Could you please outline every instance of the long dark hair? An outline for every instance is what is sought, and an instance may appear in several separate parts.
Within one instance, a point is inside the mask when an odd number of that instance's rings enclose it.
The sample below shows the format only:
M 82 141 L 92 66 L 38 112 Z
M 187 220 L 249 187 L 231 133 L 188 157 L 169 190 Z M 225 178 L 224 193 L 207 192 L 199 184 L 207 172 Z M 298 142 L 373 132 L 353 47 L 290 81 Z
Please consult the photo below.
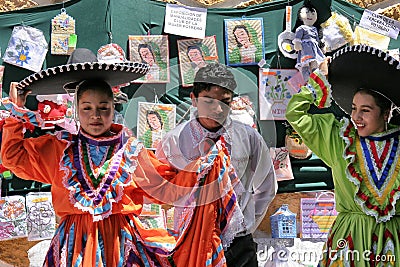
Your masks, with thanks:
M 91 79 L 87 80 L 82 80 L 82 81 L 78 83 L 77 88 L 77 93 L 76 91 L 77 97 L 78 102 L 79 100 L 83 94 L 85 92 L 89 90 L 95 90 L 104 93 L 108 98 L 109 96 L 112 100 L 113 98 L 113 94 L 111 86 L 105 81 L 104 80 L 95 79 Z
M 148 125 L 150 129 L 150 130 L 154 130 L 151 125 L 148 119 L 148 115 L 152 115 L 150 114 L 156 115 L 156 116 L 158 119 L 160 123 L 161 127 L 162 130 L 163 128 L 163 121 L 161 116 L 160 113 L 154 110 L 147 110 L 146 115 L 146 120 Z
M 250 42 L 252 42 L 251 36 L 246 26 L 241 24 L 238 24 L 240 25 L 236 25 L 233 29 L 232 32 L 234 36 L 238 47 L 241 48 L 239 47 L 243 46 L 238 40 L 235 34 L 235 32 L 237 29 L 241 29 L 245 30 L 245 31 L 247 34 L 249 38 Z
M 142 57 L 141 53 L 140 55 L 140 50 L 143 48 L 148 48 L 153 57 L 154 61 L 156 61 L 156 58 L 152 48 L 150 44 L 145 43 L 141 43 L 140 45 L 139 43 L 137 50 L 142 61 L 142 63 L 146 63 Z

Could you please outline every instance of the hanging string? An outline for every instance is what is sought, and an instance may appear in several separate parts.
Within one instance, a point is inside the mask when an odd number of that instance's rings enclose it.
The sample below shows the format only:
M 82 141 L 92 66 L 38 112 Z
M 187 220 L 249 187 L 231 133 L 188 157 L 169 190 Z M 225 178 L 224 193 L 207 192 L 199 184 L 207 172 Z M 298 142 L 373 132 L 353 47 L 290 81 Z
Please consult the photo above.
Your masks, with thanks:
M 153 88 L 154 96 L 154 104 L 153 108 L 154 110 L 157 105 L 158 103 L 159 105 L 159 99 L 155 88 Z
M 277 69 L 281 69 L 280 55 L 277 51 Z
M 111 7 L 111 0 L 108 0 L 106 9 L 105 22 L 105 28 L 106 28 L 109 39 L 109 43 L 112 43 L 113 36 L 112 35 L 112 24 Z

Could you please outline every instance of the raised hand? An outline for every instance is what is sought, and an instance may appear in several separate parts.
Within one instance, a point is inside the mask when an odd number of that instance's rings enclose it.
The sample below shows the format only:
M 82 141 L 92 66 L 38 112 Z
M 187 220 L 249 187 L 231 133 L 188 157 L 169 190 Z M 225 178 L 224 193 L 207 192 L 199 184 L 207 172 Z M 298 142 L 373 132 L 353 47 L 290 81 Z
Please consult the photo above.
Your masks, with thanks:
M 16 104 L 16 105 L 23 108 L 26 102 L 26 97 L 32 92 L 29 90 L 18 90 L 17 87 L 18 82 L 11 82 L 10 85 L 9 97 L 11 101 L 12 102 Z

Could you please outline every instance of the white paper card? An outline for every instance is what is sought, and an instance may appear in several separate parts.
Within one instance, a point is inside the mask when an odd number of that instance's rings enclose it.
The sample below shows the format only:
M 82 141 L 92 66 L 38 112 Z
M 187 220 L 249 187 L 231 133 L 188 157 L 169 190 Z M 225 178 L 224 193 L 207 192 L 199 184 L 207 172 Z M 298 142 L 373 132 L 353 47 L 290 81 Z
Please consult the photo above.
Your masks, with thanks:
M 397 39 L 399 33 L 400 27 L 400 22 L 379 14 L 366 9 L 365 9 L 362 16 L 359 26 L 389 37 L 395 39 Z
M 207 13 L 207 9 L 203 8 L 186 7 L 184 6 L 173 4 L 167 4 L 166 7 L 164 32 L 166 33 L 189 37 L 198 38 L 204 38 L 205 36 L 206 23 Z

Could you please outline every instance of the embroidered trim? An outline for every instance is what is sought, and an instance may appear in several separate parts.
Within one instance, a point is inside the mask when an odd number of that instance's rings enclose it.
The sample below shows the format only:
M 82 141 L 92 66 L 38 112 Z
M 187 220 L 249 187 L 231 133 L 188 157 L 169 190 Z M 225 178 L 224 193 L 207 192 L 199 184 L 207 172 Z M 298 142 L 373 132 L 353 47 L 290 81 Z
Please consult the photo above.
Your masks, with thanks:
M 399 167 L 391 168 L 388 176 L 391 177 L 391 184 L 385 185 L 383 194 L 378 195 L 378 190 L 373 190 L 373 179 L 367 171 L 368 167 L 364 160 L 364 152 L 359 144 L 359 151 L 357 148 L 357 140 L 353 139 L 356 137 L 356 130 L 353 124 L 349 123 L 349 121 L 346 117 L 343 121 L 344 123 L 340 131 L 342 139 L 347 143 L 344 152 L 344 158 L 349 162 L 345 171 L 346 176 L 358 189 L 354 195 L 355 202 L 360 206 L 364 213 L 375 218 L 376 222 L 379 223 L 387 221 L 395 214 L 395 206 L 397 201 L 400 197 L 400 187 L 391 189 L 397 180 Z M 399 135 L 399 128 L 396 128 L 384 133 L 377 134 L 373 136 L 368 137 L 369 140 L 376 140 L 380 141 L 389 139 Z M 398 152 L 392 150 L 395 162 L 400 162 L 400 156 Z M 358 159 L 361 175 L 357 170 L 357 165 L 354 164 Z M 363 192 L 361 188 L 363 184 L 370 192 Z M 382 205 L 388 201 L 385 207 L 381 207 L 373 203 L 375 200 L 378 204 Z M 356 161 L 356 150 L 357 150 L 358 156 Z
M 72 148 L 66 149 L 64 155 L 60 168 L 64 171 L 63 184 L 70 192 L 69 199 L 71 204 L 82 211 L 87 212 L 93 215 L 93 221 L 98 221 L 108 217 L 112 212 L 112 203 L 117 203 L 121 200 L 125 186 L 129 185 L 131 181 L 131 177 L 127 171 L 134 171 L 137 165 L 135 157 L 141 149 L 137 142 L 134 138 L 129 139 L 127 143 L 118 150 L 119 145 L 116 146 L 115 152 L 109 161 L 109 165 L 104 172 L 104 176 L 96 189 L 91 185 L 86 176 L 79 169 L 79 161 L 83 162 L 78 153 L 80 140 L 77 136 L 71 135 L 72 140 L 71 142 Z M 131 170 L 126 170 L 124 158 L 127 157 L 126 153 L 132 153 L 128 156 L 133 157 L 134 162 L 130 166 Z M 116 135 L 111 138 L 120 139 L 120 135 Z M 125 147 L 130 145 L 129 149 Z
M 28 124 L 26 128 L 39 127 L 40 127 L 44 124 L 44 120 L 43 120 L 38 112 L 35 112 L 28 109 L 19 107 L 12 102 L 11 102 L 9 98 L 0 99 L 6 110 L 10 112 L 10 116 L 14 117 L 20 120 L 26 124 Z

